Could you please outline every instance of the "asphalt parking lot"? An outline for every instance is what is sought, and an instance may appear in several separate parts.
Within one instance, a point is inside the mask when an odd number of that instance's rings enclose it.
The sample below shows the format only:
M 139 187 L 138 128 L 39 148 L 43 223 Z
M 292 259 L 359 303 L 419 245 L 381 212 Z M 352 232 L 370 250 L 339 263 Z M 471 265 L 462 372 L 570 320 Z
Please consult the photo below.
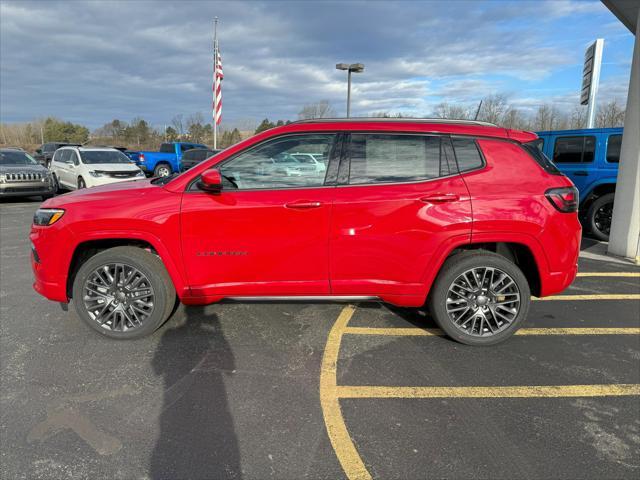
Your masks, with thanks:
M 245 478 L 250 479 L 353 478 L 637 478 L 640 474 L 640 267 L 600 255 L 604 245 L 587 240 L 580 261 L 580 278 L 561 296 L 533 303 L 528 321 L 519 334 L 504 344 L 487 348 L 467 347 L 442 336 L 424 312 L 375 304 L 222 304 L 178 309 L 174 317 L 153 336 L 130 343 L 104 339 L 82 325 L 73 313 L 41 298 L 32 290 L 27 233 L 38 201 L 0 203 L 0 286 L 1 448 L 2 478 Z

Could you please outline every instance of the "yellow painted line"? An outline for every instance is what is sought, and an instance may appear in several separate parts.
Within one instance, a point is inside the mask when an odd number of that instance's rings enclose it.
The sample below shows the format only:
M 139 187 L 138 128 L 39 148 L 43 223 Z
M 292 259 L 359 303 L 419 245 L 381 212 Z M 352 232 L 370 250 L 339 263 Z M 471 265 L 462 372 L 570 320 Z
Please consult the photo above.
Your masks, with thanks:
M 342 311 L 329 333 L 321 365 L 320 384 L 320 398 L 323 415 L 328 436 L 338 459 L 347 477 L 351 480 L 368 480 L 372 478 L 358 453 L 346 427 L 342 414 L 337 393 L 337 364 L 342 337 L 345 329 L 355 310 L 354 306 L 348 305 Z
M 558 300 L 569 301 L 592 300 L 640 300 L 640 294 L 593 294 L 589 295 L 561 295 L 544 297 L 540 298 L 536 297 L 532 297 L 532 300 L 537 301 L 551 301 Z
M 517 386 L 491 387 L 396 387 L 374 386 L 337 386 L 337 393 L 340 398 L 477 398 L 541 398 L 632 396 L 640 395 L 640 384 L 606 384 L 602 385 Z
M 601 328 L 520 328 L 515 335 L 599 335 L 640 335 L 640 328 L 631 327 L 625 328 L 612 328 L 605 327 Z M 441 329 L 433 328 L 421 329 L 423 328 L 390 328 L 356 327 L 348 327 L 344 329 L 344 334 L 363 335 L 398 336 L 444 336 L 445 334 Z
M 640 277 L 640 272 L 579 272 L 576 277 Z

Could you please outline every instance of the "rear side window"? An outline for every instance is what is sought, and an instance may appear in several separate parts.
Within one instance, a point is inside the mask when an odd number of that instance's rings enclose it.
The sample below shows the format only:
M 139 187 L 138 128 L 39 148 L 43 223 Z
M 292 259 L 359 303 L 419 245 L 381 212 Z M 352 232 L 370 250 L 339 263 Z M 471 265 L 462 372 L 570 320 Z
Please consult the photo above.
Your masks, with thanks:
M 554 148 L 553 159 L 553 163 L 590 163 L 594 161 L 595 141 L 595 136 L 574 136 L 570 137 L 558 137 L 555 142 Z
M 539 165 L 548 173 L 555 175 L 563 175 L 561 171 L 554 165 L 542 151 L 539 147 L 539 139 L 528 143 L 522 144 L 522 146 Z
M 614 135 L 610 135 L 608 139 L 607 146 L 607 153 L 606 158 L 607 162 L 612 163 L 619 163 L 619 161 L 621 150 L 622 135 L 618 134 Z
M 161 153 L 175 153 L 175 151 L 173 145 L 168 143 L 165 143 L 161 144 L 159 151 Z
M 441 138 L 437 136 L 417 135 L 361 134 L 353 134 L 351 138 L 350 151 L 350 167 L 349 184 L 358 184 L 406 182 L 411 182 L 436 178 L 444 174 L 449 174 L 446 158 L 441 152 Z
M 459 170 L 461 172 L 467 171 L 482 167 L 483 161 L 477 145 L 474 139 L 461 137 L 453 137 L 452 141 Z

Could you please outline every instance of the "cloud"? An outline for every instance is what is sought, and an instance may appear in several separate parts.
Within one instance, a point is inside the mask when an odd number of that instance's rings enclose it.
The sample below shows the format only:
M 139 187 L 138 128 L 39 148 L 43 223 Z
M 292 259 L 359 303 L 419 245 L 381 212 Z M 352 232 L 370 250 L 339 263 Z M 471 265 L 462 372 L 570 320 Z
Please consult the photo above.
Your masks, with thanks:
M 0 2 L 0 118 L 4 121 L 22 121 L 49 114 L 96 127 L 114 118 L 127 120 L 140 115 L 156 125 L 167 124 L 174 115 L 202 111 L 207 118 L 211 109 L 212 47 L 213 16 L 218 16 L 221 49 L 225 73 L 223 121 L 228 125 L 248 119 L 294 119 L 304 104 L 328 98 L 339 114 L 344 114 L 346 90 L 345 73 L 334 70 L 335 62 L 365 62 L 365 73 L 353 75 L 353 113 L 360 115 L 382 110 L 417 115 L 427 115 L 439 101 L 474 102 L 486 95 L 503 91 L 516 91 L 520 97 L 541 101 L 550 97 L 541 87 L 558 80 L 554 74 L 568 68 L 580 69 L 575 57 L 582 57 L 584 38 L 563 37 L 563 24 L 583 20 L 583 35 L 596 36 L 599 23 L 608 31 L 619 33 L 611 24 L 616 20 L 599 2 L 556 1 L 543 4 L 539 2 L 300 2 L 98 1 Z M 569 93 L 576 86 L 564 80 L 553 87 Z M 618 41 L 616 59 L 631 56 Z M 624 72 L 611 80 L 618 83 Z

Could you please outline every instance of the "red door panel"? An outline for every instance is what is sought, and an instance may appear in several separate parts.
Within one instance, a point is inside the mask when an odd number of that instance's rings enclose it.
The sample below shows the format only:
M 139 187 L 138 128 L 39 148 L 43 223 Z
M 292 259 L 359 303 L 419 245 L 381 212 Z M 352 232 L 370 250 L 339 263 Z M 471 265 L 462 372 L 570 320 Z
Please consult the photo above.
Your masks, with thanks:
M 330 273 L 332 294 L 341 295 L 418 295 L 426 292 L 423 278 L 440 246 L 454 236 L 471 237 L 471 205 L 466 187 L 461 177 L 457 175 L 418 183 L 396 184 L 390 185 L 344 186 L 336 188 L 330 235 Z
M 261 191 L 224 191 L 220 194 L 189 192 L 184 194 L 182 204 L 182 234 L 183 256 L 193 296 L 270 295 L 320 295 L 329 293 L 328 270 L 328 232 L 334 186 L 306 189 L 292 189 Z

